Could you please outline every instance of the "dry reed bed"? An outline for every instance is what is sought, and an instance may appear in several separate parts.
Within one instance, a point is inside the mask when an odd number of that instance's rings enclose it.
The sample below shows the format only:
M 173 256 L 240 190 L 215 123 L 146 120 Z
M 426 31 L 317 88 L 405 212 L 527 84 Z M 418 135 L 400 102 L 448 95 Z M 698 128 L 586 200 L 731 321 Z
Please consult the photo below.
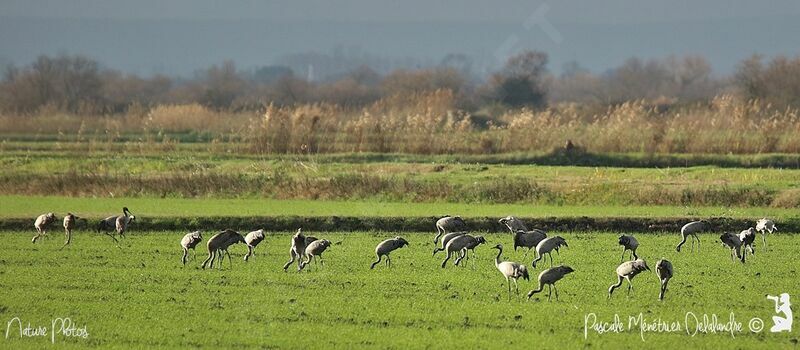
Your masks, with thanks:
M 361 110 L 350 110 L 331 104 L 315 104 L 284 107 L 269 105 L 262 111 L 241 113 L 211 111 L 199 105 L 160 106 L 120 116 L 76 116 L 54 113 L 31 116 L 0 116 L 0 130 L 5 134 L 41 136 L 54 135 L 62 142 L 92 145 L 89 149 L 108 150 L 113 143 L 135 141 L 141 149 L 168 150 L 182 139 L 169 136 L 176 133 L 203 133 L 211 135 L 208 147 L 231 152 L 262 154 L 289 154 L 364 152 L 383 152 L 421 154 L 476 154 L 522 152 L 547 152 L 563 146 L 568 139 L 592 153 L 621 152 L 707 154 L 799 153 L 800 149 L 800 119 L 796 110 L 780 110 L 758 101 L 743 101 L 732 96 L 719 96 L 708 104 L 665 108 L 642 101 L 630 102 L 597 110 L 574 104 L 560 105 L 539 111 L 523 109 L 503 112 L 486 120 L 454 108 L 455 95 L 447 89 L 431 93 L 389 97 Z

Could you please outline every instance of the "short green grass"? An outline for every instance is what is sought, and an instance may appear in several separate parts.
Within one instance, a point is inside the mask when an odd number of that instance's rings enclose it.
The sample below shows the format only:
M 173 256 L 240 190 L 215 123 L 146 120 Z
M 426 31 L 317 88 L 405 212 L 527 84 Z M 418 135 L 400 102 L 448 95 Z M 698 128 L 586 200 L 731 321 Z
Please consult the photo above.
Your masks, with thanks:
M 774 168 L 755 169 L 706 166 L 668 168 L 589 167 L 491 163 L 465 163 L 446 158 L 435 158 L 430 162 L 412 158 L 374 159 L 368 155 L 337 158 L 330 156 L 285 157 L 271 156 L 260 157 L 229 155 L 223 156 L 182 152 L 154 154 L 123 153 L 119 154 L 90 154 L 29 151 L 25 152 L 0 152 L 0 195 L 64 195 L 98 197 L 250 198 L 352 200 L 399 202 L 433 202 L 554 205 L 635 206 L 639 205 L 765 207 L 795 208 L 800 204 L 800 191 L 796 180 L 800 174 L 799 170 Z
M 552 166 L 546 165 L 503 163 L 459 162 L 457 158 L 439 157 L 425 161 L 423 156 L 371 160 L 368 155 L 354 155 L 349 158 L 339 158 L 324 155 L 303 157 L 281 156 L 212 155 L 187 152 L 166 152 L 162 154 L 103 153 L 88 155 L 82 153 L 41 152 L 7 152 L 0 156 L 0 162 L 6 174 L 60 174 L 68 172 L 147 176 L 204 172 L 208 173 L 253 175 L 279 173 L 289 176 L 327 177 L 333 174 L 352 173 L 363 173 L 412 178 L 419 180 L 441 180 L 465 184 L 503 176 L 526 178 L 541 184 L 554 186 L 581 183 L 646 184 L 673 187 L 719 185 L 738 186 L 757 184 L 762 188 L 778 190 L 788 188 L 797 188 L 796 180 L 800 170 L 775 168 L 754 169 L 740 168 L 721 168 L 714 166 L 629 168 L 621 167 Z
M 567 206 L 512 204 L 423 203 L 356 201 L 290 200 L 262 199 L 221 199 L 189 198 L 102 198 L 47 196 L 12 196 L 0 196 L 0 218 L 33 218 L 45 212 L 55 212 L 60 216 L 69 211 L 81 217 L 100 218 L 116 214 L 125 205 L 135 214 L 144 217 L 177 217 L 222 216 L 242 217 L 251 216 L 351 216 L 378 217 L 431 217 L 447 215 L 459 215 L 465 217 L 503 217 L 510 215 L 525 217 L 578 217 L 582 216 L 595 217 L 714 217 L 753 218 L 768 217 L 776 219 L 797 218 L 797 210 L 787 209 L 751 207 L 739 208 L 663 206 Z
M 90 333 L 87 339 L 56 338 L 58 348 L 140 348 L 389 348 L 393 349 L 458 347 L 479 348 L 673 348 L 677 345 L 693 348 L 787 348 L 797 343 L 797 333 L 750 333 L 748 323 L 753 316 L 763 319 L 769 328 L 775 305 L 764 296 L 786 292 L 798 298 L 796 254 L 800 249 L 800 239 L 792 235 L 771 235 L 769 252 L 758 251 L 746 264 L 731 261 L 727 250 L 716 243 L 716 235 L 704 234 L 699 252 L 674 252 L 678 234 L 640 235 L 640 254 L 652 265 L 663 256 L 674 262 L 676 273 L 664 302 L 657 301 L 658 281 L 652 272 L 635 277 L 633 295 L 627 296 L 623 287 L 608 301 L 607 288 L 616 280 L 613 271 L 621 259 L 615 233 L 560 233 L 570 244 L 555 260 L 573 267 L 577 271 L 558 283 L 560 301 L 549 302 L 541 293 L 529 301 L 507 298 L 505 281 L 493 265 L 494 244 L 512 245 L 509 234 L 490 234 L 467 267 L 438 267 L 444 255 L 431 258 L 432 234 L 407 234 L 411 246 L 392 253 L 393 266 L 369 270 L 375 244 L 396 234 L 389 232 L 335 233 L 307 232 L 339 243 L 325 253 L 326 267 L 315 266 L 301 273 L 280 269 L 288 257 L 290 232 L 271 233 L 248 264 L 241 261 L 245 248 L 241 244 L 230 249 L 234 259 L 232 269 L 226 260 L 223 269 L 201 270 L 202 248 L 188 266 L 181 266 L 179 241 L 184 232 L 130 232 L 119 248 L 106 236 L 78 231 L 71 246 L 59 251 L 64 235 L 56 231 L 36 246 L 30 243 L 32 231 L 20 232 L 0 232 L 4 247 L 0 262 L 0 319 L 6 322 L 18 316 L 25 324 L 50 326 L 51 318 L 68 317 Z M 628 315 L 683 323 L 687 312 L 715 314 L 725 323 L 732 312 L 744 330 L 733 337 L 729 334 L 646 333 L 644 343 L 637 330 L 599 335 L 589 330 L 588 340 L 584 338 L 584 317 L 592 312 L 608 323 L 618 313 L 627 328 Z M 7 339 L 0 340 L 0 348 L 37 349 L 47 346 L 49 338 L 19 338 L 14 328 Z M 532 256 L 507 250 L 503 258 L 530 264 Z M 521 281 L 520 291 L 523 295 L 537 283 Z M 543 268 L 531 269 L 534 279 Z

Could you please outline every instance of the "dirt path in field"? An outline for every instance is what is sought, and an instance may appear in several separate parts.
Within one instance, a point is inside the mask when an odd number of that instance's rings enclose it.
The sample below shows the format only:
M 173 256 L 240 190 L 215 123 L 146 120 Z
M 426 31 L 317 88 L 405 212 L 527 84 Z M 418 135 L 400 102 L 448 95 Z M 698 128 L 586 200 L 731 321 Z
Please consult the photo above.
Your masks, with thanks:
M 300 227 L 310 231 L 379 231 L 402 232 L 435 232 L 436 217 L 313 217 L 279 216 L 277 217 L 207 217 L 195 218 L 179 217 L 137 218 L 132 225 L 132 231 L 142 230 L 153 231 L 165 230 L 176 231 L 232 229 L 246 231 L 262 228 L 268 231 L 293 231 Z M 599 231 L 648 233 L 669 232 L 679 232 L 681 226 L 688 222 L 700 219 L 696 217 L 668 218 L 640 218 L 608 217 L 604 218 L 576 217 L 521 218 L 531 228 L 536 228 L 552 231 Z M 736 233 L 755 225 L 756 217 L 751 220 L 726 218 L 704 218 L 712 224 L 714 232 L 728 231 Z M 503 232 L 508 230 L 498 222 L 498 217 L 464 217 L 471 231 L 486 232 Z M 33 230 L 33 218 L 0 219 L 0 230 Z M 781 233 L 800 232 L 800 219 L 781 220 L 777 225 Z M 88 228 L 94 229 L 100 218 L 94 218 L 88 220 Z M 51 232 L 63 231 L 59 222 L 50 228 Z M 84 223 L 79 229 L 88 229 Z

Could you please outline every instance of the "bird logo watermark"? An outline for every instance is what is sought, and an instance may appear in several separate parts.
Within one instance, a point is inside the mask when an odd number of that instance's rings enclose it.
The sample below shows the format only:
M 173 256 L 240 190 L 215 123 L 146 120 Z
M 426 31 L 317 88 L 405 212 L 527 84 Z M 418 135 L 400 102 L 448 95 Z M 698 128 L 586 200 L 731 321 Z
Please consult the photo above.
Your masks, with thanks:
M 783 293 L 779 296 L 767 295 L 766 298 L 775 302 L 775 312 L 778 316 L 771 316 L 774 324 L 770 329 L 770 332 L 776 333 L 783 332 L 791 332 L 793 321 L 793 314 L 791 309 L 790 296 L 788 293 Z M 779 315 L 783 314 L 783 316 Z

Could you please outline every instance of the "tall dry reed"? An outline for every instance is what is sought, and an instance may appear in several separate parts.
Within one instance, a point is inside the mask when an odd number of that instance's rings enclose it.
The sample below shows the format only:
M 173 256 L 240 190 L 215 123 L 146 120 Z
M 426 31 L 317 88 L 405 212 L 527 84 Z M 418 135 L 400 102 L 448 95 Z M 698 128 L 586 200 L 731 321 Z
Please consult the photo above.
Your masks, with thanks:
M 212 149 L 260 154 L 359 152 L 393 152 L 417 154 L 479 154 L 513 152 L 543 153 L 562 147 L 567 140 L 593 153 L 615 152 L 744 154 L 800 152 L 800 121 L 797 110 L 776 108 L 760 101 L 746 101 L 729 95 L 719 96 L 708 103 L 688 106 L 666 106 L 645 101 L 633 101 L 597 110 L 574 104 L 564 104 L 541 110 L 510 110 L 488 117 L 488 122 L 478 123 L 472 115 L 454 108 L 456 97 L 447 89 L 433 92 L 390 96 L 362 109 L 355 110 L 324 103 L 283 106 L 268 105 L 263 112 L 217 112 L 196 104 L 158 106 L 122 116 L 76 116 L 54 112 L 31 116 L 0 116 L 0 138 L 29 140 L 53 139 L 68 147 L 70 142 L 93 144 L 96 149 L 110 148 L 114 142 L 137 142 L 147 145 L 139 148 L 159 149 L 155 144 L 173 144 L 185 139 L 184 134 L 203 134 L 211 136 L 191 140 L 195 142 L 208 142 Z

